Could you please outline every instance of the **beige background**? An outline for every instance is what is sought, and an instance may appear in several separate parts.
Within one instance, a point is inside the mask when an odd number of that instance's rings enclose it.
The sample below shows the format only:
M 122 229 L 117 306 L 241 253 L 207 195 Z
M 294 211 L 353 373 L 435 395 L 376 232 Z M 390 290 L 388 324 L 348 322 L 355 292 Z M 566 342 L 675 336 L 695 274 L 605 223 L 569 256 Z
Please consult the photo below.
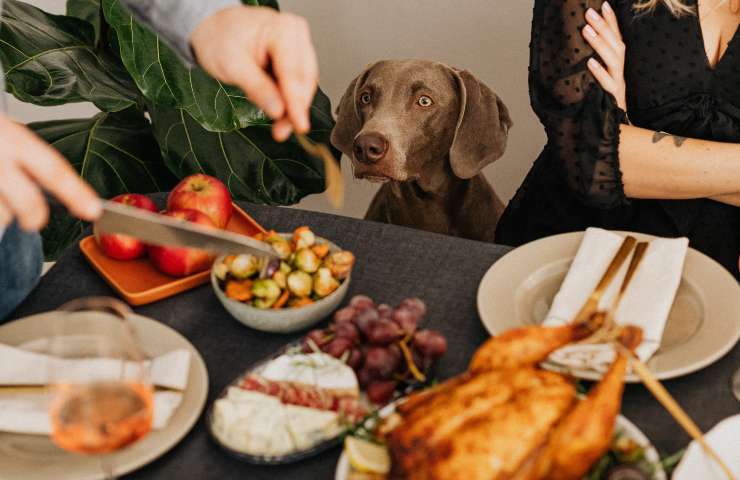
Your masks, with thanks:
M 472 72 L 497 92 L 509 107 L 515 125 L 511 132 L 507 154 L 484 171 L 501 197 L 508 202 L 544 144 L 543 129 L 530 109 L 527 90 L 528 47 L 532 6 L 532 1 L 450 0 L 281 0 L 281 8 L 305 16 L 309 21 L 319 57 L 322 87 L 336 104 L 350 80 L 369 63 L 384 58 L 424 58 L 443 62 Z M 89 116 L 96 111 L 91 105 L 80 104 L 49 108 L 35 107 L 10 99 L 10 114 L 24 122 L 58 118 Z M 350 179 L 348 174 L 348 192 L 346 205 L 339 214 L 362 217 L 377 186 Z M 61 0 L 30 0 L 33 4 L 53 13 L 63 13 L 65 2 Z M 332 211 L 323 198 L 315 195 L 304 200 L 298 207 L 326 211 Z M 350 171 L 345 157 L 343 166 L 346 175 Z

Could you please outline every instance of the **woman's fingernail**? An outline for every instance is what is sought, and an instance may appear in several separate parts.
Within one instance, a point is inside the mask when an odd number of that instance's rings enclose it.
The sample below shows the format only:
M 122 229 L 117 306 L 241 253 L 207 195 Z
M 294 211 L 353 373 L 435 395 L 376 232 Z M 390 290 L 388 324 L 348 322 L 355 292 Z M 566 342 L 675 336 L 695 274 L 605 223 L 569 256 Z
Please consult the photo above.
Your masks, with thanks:
M 588 65 L 593 68 L 599 66 L 598 62 L 592 57 L 587 61 L 587 63 Z
M 596 32 L 590 25 L 586 25 L 583 30 L 585 35 L 588 37 L 593 38 L 597 37 L 597 33 Z
M 593 8 L 589 8 L 586 13 L 586 17 L 591 20 L 597 21 L 599 19 L 599 15 L 597 13 Z
M 607 12 L 613 11 L 608 1 L 605 1 L 602 5 L 602 11 L 609 11 Z

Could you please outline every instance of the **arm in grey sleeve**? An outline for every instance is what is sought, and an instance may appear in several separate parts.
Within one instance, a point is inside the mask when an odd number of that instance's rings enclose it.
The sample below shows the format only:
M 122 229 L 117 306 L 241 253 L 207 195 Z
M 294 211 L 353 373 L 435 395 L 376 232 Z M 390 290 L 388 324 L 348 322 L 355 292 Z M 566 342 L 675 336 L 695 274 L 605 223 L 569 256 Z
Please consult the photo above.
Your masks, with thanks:
M 241 4 L 239 0 L 122 0 L 121 3 L 129 9 L 136 18 L 149 26 L 163 39 L 178 52 L 181 57 L 192 66 L 195 62 L 190 46 L 190 36 L 198 25 L 209 16 L 224 8 Z

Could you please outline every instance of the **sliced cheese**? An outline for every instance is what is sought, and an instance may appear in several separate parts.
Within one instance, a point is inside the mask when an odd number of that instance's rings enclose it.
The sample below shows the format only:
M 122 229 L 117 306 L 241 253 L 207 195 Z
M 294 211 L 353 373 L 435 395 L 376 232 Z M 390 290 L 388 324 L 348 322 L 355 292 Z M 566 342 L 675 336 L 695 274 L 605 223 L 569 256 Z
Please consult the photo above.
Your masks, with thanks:
M 264 379 L 277 382 L 288 382 L 299 385 L 304 385 L 325 390 L 333 394 L 359 396 L 359 385 L 354 371 L 342 361 L 323 353 L 304 354 L 283 355 L 268 363 L 258 375 Z

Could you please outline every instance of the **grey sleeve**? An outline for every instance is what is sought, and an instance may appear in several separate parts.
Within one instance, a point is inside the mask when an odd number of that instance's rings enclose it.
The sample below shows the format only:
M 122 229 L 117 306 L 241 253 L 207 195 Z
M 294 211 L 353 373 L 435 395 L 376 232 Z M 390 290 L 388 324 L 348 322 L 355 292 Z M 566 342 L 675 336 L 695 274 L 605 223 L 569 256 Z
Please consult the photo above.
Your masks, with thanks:
M 136 18 L 149 26 L 164 40 L 177 51 L 186 63 L 193 65 L 195 61 L 190 46 L 190 36 L 198 25 L 206 18 L 212 14 L 227 7 L 241 4 L 239 0 L 122 0 L 122 4 L 128 8 Z

